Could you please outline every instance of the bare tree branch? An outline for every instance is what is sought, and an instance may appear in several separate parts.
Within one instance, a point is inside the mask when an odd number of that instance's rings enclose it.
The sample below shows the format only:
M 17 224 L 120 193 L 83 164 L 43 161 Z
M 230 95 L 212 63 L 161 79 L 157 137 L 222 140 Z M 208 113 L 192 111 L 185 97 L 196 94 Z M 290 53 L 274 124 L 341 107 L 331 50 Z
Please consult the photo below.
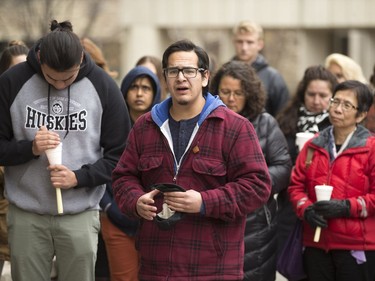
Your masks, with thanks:
M 57 0 L 1 0 L 0 21 L 1 26 L 0 37 L 7 37 L 11 38 L 15 34 L 22 39 L 27 41 L 31 41 L 41 37 L 49 31 L 49 25 L 52 19 L 60 20 L 72 20 L 68 18 L 61 19 L 62 16 L 71 15 L 71 17 L 75 7 L 79 4 L 80 12 L 82 11 L 82 19 L 85 19 L 83 30 L 83 34 L 87 36 L 91 33 L 92 27 L 100 12 L 101 0 L 63 0 L 65 1 Z

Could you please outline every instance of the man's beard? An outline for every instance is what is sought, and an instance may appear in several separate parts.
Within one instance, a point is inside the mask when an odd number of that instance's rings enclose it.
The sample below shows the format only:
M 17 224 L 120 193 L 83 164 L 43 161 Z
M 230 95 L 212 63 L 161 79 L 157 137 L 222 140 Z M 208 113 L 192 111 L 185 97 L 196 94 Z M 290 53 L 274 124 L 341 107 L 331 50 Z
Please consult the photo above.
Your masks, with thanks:
M 182 105 L 188 105 L 189 103 L 189 101 L 183 100 L 177 100 L 177 104 Z

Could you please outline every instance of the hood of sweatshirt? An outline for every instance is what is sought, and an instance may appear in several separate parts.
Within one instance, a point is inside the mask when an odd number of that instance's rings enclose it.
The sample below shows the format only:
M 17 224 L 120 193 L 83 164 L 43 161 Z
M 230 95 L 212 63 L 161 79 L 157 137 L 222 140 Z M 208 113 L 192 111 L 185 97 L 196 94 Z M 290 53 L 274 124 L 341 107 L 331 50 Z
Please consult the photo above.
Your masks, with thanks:
M 154 96 L 153 97 L 153 102 L 151 106 L 152 107 L 156 104 L 160 102 L 161 96 L 161 91 L 160 82 L 158 78 L 152 71 L 147 68 L 143 66 L 137 66 L 130 70 L 127 74 L 122 81 L 121 86 L 120 88 L 126 102 L 126 100 L 129 88 L 134 81 L 135 80 L 139 77 L 141 76 L 145 76 L 149 78 L 150 79 L 152 83 Z
M 172 98 L 170 97 L 168 98 L 162 102 L 156 105 L 152 108 L 151 113 L 152 118 L 156 124 L 160 127 L 168 120 L 169 116 L 169 108 L 171 107 L 172 103 Z M 198 122 L 198 126 L 200 126 L 210 113 L 220 106 L 224 106 L 225 108 L 225 105 L 218 96 L 213 96 L 211 93 L 207 92 L 204 96 L 206 102 L 200 114 L 200 116 Z

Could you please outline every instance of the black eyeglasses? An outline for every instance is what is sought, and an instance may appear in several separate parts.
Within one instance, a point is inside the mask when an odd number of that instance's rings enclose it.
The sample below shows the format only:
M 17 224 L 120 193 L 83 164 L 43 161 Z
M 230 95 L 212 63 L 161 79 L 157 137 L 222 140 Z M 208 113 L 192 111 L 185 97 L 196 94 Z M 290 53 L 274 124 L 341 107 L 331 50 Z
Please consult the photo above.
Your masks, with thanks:
M 203 72 L 206 70 L 202 68 L 187 67 L 183 68 L 171 67 L 169 68 L 165 68 L 164 71 L 165 75 L 169 78 L 174 78 L 178 77 L 179 73 L 182 72 L 183 76 L 186 78 L 194 78 L 197 76 L 198 70 L 199 72 Z
M 335 108 L 338 108 L 340 104 L 342 106 L 342 110 L 345 111 L 349 111 L 355 109 L 353 110 L 358 110 L 358 107 L 355 107 L 354 105 L 347 101 L 343 101 L 339 99 L 335 98 L 331 98 L 330 101 L 330 105 Z

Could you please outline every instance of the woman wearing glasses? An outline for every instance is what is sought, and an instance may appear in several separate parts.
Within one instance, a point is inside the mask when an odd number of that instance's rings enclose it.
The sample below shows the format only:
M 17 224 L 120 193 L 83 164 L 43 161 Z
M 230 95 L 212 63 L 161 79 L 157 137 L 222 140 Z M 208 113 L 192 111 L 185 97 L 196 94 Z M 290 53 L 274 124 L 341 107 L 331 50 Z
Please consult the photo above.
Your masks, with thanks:
M 350 80 L 339 84 L 335 89 L 333 97 L 330 101 L 329 111 L 329 118 L 332 125 L 321 132 L 306 144 L 297 158 L 295 167 L 288 190 L 293 207 L 298 217 L 304 220 L 303 242 L 305 247 L 304 256 L 305 269 L 309 280 L 314 281 L 335 280 L 339 281 L 354 280 L 374 280 L 375 276 L 375 160 L 375 137 L 365 128 L 359 124 L 364 120 L 373 100 L 373 95 L 369 87 L 358 81 Z M 315 190 L 315 185 L 328 185 L 333 186 L 331 200 L 317 201 Z M 311 165 L 307 168 L 305 162 L 309 148 L 313 152 Z M 314 242 L 314 234 L 317 227 L 322 228 L 319 242 Z
M 223 102 L 233 111 L 247 118 L 253 125 L 256 131 L 262 151 L 264 155 L 271 178 L 272 184 L 272 188 L 271 195 L 267 203 L 248 215 L 246 219 L 245 240 L 244 273 L 244 280 L 270 281 L 275 279 L 276 270 L 277 238 L 277 225 L 276 220 L 277 204 L 273 195 L 279 193 L 281 190 L 286 189 L 289 182 L 291 167 L 292 166 L 285 138 L 276 121 L 270 114 L 265 111 L 265 107 L 266 95 L 261 82 L 256 73 L 249 64 L 238 61 L 230 61 L 220 68 L 211 82 L 210 90 L 214 94 L 218 94 Z

